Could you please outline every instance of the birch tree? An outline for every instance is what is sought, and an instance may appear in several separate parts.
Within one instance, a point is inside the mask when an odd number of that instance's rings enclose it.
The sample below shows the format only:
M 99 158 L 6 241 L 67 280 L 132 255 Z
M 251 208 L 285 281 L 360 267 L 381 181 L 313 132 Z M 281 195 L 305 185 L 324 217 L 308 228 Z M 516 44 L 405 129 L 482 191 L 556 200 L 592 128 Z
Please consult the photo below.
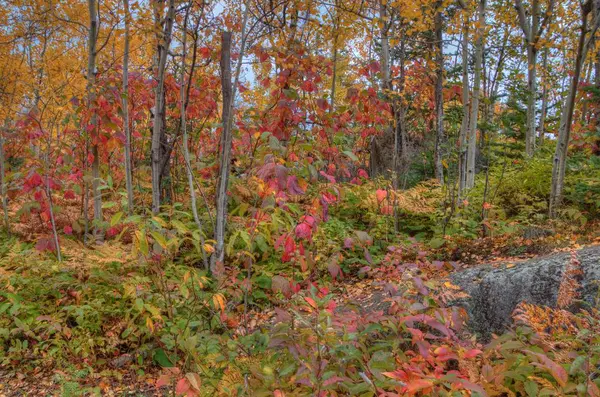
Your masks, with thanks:
M 123 0 L 124 5 L 125 19 L 124 55 L 123 60 L 123 96 L 122 100 L 123 116 L 123 122 L 124 134 L 126 139 L 125 144 L 125 174 L 128 206 L 127 211 L 131 215 L 134 209 L 132 178 L 131 138 L 129 114 L 129 84 L 128 84 L 130 41 L 130 19 L 129 0 Z
M 467 140 L 467 156 L 466 179 L 465 186 L 468 190 L 474 186 L 475 178 L 475 167 L 476 157 L 478 116 L 481 87 L 481 79 L 483 60 L 483 52 L 485 31 L 486 19 L 486 10 L 487 0 L 480 0 L 478 4 L 478 17 L 476 38 L 475 51 L 475 63 L 473 83 L 473 89 L 470 102 L 470 107 L 469 126 Z
M 554 0 L 548 0 L 547 6 L 543 16 L 541 11 L 540 0 L 531 0 L 529 12 L 526 12 L 522 0 L 515 0 L 515 7 L 517 11 L 519 24 L 523 32 L 527 49 L 527 59 L 528 73 L 527 84 L 528 88 L 527 99 L 527 116 L 526 135 L 525 139 L 526 145 L 526 154 L 531 157 L 534 153 L 536 141 L 536 113 L 537 91 L 537 61 L 538 47 L 544 30 L 548 25 L 554 9 Z
M 166 109 L 164 87 L 166 66 L 172 35 L 175 13 L 175 0 L 169 0 L 168 5 L 168 9 L 165 18 L 164 23 L 161 22 L 162 14 L 161 9 L 163 3 L 159 0 L 155 0 L 153 4 L 156 19 L 155 21 L 158 37 L 157 50 L 156 54 L 157 66 L 156 74 L 157 84 L 155 92 L 154 115 L 152 132 L 151 155 L 152 181 L 152 211 L 155 215 L 160 211 L 161 197 L 161 182 L 163 158 L 161 148 L 165 125 L 164 126 Z
M 549 213 L 550 217 L 556 217 L 557 211 L 562 203 L 567 156 L 577 92 L 582 70 L 591 44 L 597 31 L 600 26 L 600 0 L 587 0 L 580 4 L 581 23 L 575 59 L 575 64 L 568 94 L 563 106 L 555 152 L 553 160 L 552 180 L 549 204 Z
M 98 5 L 96 0 L 88 0 L 89 21 L 88 38 L 88 54 L 87 77 L 87 92 L 88 108 L 93 108 L 96 97 L 96 67 L 97 49 L 98 27 L 98 14 L 97 7 Z M 100 238 L 99 225 L 103 220 L 102 209 L 102 199 L 100 189 L 99 153 L 97 139 L 93 139 L 91 149 L 91 153 L 93 157 L 92 166 L 92 192 L 94 211 L 94 220 L 96 224 L 94 231 L 96 238 Z M 92 111 L 91 120 L 90 122 L 95 135 L 98 134 L 98 120 L 96 111 Z

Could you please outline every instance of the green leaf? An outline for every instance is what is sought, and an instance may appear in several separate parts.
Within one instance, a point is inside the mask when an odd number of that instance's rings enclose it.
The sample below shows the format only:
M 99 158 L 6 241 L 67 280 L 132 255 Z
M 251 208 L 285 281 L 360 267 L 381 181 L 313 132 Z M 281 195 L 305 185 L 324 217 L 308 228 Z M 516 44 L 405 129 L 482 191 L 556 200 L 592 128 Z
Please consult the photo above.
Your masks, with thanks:
M 429 242 L 429 246 L 434 249 L 440 248 L 441 247 L 445 244 L 445 240 L 443 238 L 437 237 L 433 237 Z
M 352 160 L 355 161 L 359 161 L 358 157 L 351 151 L 343 151 L 343 155 L 344 154 Z
M 575 359 L 572 363 L 569 370 L 569 374 L 571 375 L 575 375 L 580 369 L 584 364 L 587 358 L 586 356 L 579 356 L 575 358 Z
M 185 234 L 189 232 L 189 229 L 180 221 L 176 220 L 172 220 L 171 222 L 172 226 L 174 226 L 180 234 Z
M 158 232 L 154 231 L 151 231 L 150 233 L 154 239 L 161 247 L 162 248 L 166 250 L 168 245 L 166 240 L 164 236 Z
M 110 221 L 110 226 L 112 227 L 118 224 L 122 217 L 123 217 L 124 213 L 121 211 L 122 212 L 117 212 L 117 213 L 113 215 Z
M 115 202 L 105 202 L 102 204 L 102 208 L 104 209 L 108 209 L 113 207 L 117 205 L 117 203 Z
M 137 239 L 139 251 L 146 257 L 149 253 L 149 249 L 148 242 L 146 236 L 145 230 L 136 230 L 135 233 Z
M 256 284 L 261 288 L 266 289 L 270 289 L 272 285 L 272 278 L 268 276 L 263 274 L 263 275 L 258 276 L 255 281 Z
M 525 390 L 530 397 L 534 397 L 538 396 L 538 384 L 533 381 L 526 381 L 524 384 Z
M 155 362 L 159 365 L 164 368 L 171 368 L 175 366 L 165 351 L 161 348 L 154 350 L 153 354 L 153 358 Z

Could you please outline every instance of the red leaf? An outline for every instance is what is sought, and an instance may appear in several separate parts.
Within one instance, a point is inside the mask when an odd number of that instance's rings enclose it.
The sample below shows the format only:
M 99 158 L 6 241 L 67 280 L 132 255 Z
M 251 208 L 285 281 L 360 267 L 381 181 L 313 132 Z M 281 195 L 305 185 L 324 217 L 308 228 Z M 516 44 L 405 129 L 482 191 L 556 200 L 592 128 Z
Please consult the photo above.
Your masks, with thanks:
M 177 382 L 176 389 L 175 391 L 177 395 L 182 395 L 187 394 L 187 393 L 190 389 L 191 386 L 186 378 L 182 378 Z
M 464 358 L 469 359 L 476 357 L 478 355 L 483 353 L 481 350 L 477 349 L 473 349 L 466 351 L 464 354 Z
M 342 272 L 340 267 L 337 263 L 333 262 L 330 262 L 328 265 L 328 270 L 331 275 L 333 279 L 335 279 L 339 277 L 341 278 Z
M 567 383 L 568 379 L 568 375 L 565 369 L 560 365 L 553 361 L 545 355 L 540 353 L 536 353 L 531 351 L 525 351 L 529 354 L 535 357 L 539 362 L 538 366 L 547 369 L 559 384 L 563 388 Z
M 64 194 L 64 199 L 68 200 L 71 199 L 75 199 L 76 197 L 74 191 L 70 190 L 66 190 Z
M 328 174 L 323 171 L 320 171 L 320 175 L 321 175 L 327 179 L 330 183 L 336 183 L 336 179 L 332 176 Z
M 289 193 L 293 195 L 297 195 L 304 194 L 304 191 L 300 187 L 298 184 L 298 180 L 296 176 L 288 176 L 287 179 L 287 189 Z
M 377 201 L 381 204 L 387 197 L 388 193 L 387 191 L 382 189 L 378 189 L 376 192 Z
M 311 237 L 312 231 L 312 227 L 307 223 L 304 222 L 297 225 L 295 231 L 296 237 L 300 238 L 301 239 L 308 239 Z
M 169 385 L 169 384 L 171 380 L 171 376 L 167 374 L 162 374 L 157 380 L 155 384 L 156 387 L 158 388 Z
M 210 56 L 210 49 L 207 47 L 203 47 L 199 49 L 200 55 L 201 53 L 202 58 L 206 59 L 207 58 Z
M 485 391 L 481 386 L 471 382 L 465 379 L 460 379 L 460 382 L 465 389 L 476 392 L 480 395 L 484 397 L 488 396 L 487 395 Z

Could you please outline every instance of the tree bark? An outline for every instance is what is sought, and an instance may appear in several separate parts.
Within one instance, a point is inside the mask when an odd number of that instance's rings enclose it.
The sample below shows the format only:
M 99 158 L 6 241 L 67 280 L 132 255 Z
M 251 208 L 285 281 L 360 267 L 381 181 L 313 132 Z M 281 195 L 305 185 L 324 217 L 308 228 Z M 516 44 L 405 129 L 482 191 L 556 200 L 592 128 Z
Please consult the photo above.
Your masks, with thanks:
M 5 178 L 6 178 L 5 161 L 4 142 L 5 140 L 3 131 L 0 131 L 0 194 L 2 197 L 2 203 L 4 224 L 6 231 L 10 231 L 10 227 L 8 213 L 8 209 L 7 190 Z M 7 124 L 6 121 L 4 126 L 5 131 L 7 128 Z
M 215 271 L 215 264 L 224 262 L 224 242 L 226 225 L 228 197 L 227 192 L 231 159 L 232 135 L 232 101 L 233 97 L 231 75 L 231 66 L 230 62 L 232 33 L 225 30 L 222 34 L 222 40 L 220 66 L 223 101 L 222 110 L 222 129 L 220 145 L 221 149 L 220 155 L 219 178 L 217 186 L 216 199 L 216 220 L 215 235 L 216 247 L 214 256 L 211 259 L 211 270 Z
M 186 88 L 186 62 L 187 40 L 187 27 L 189 15 L 193 2 L 190 2 L 186 11 L 184 22 L 182 46 L 181 76 L 180 79 L 180 106 L 181 120 L 180 120 L 182 132 L 183 148 L 184 159 L 186 166 L 186 172 L 190 194 L 191 208 L 194 220 L 199 231 L 202 246 L 201 249 L 205 270 L 209 271 L 209 265 L 204 245 L 205 245 L 203 234 L 203 226 L 198 213 L 197 206 L 197 202 L 193 174 L 191 166 L 189 147 L 188 142 L 187 123 L 186 114 L 188 99 Z M 190 85 L 192 80 L 193 67 L 189 77 Z M 196 45 L 194 45 L 194 51 L 196 51 Z
M 537 74 L 536 70 L 537 66 L 537 51 L 534 46 L 534 44 L 528 44 L 527 50 L 528 68 L 528 92 L 527 113 L 526 140 L 526 153 L 528 156 L 532 156 L 535 150 L 535 143 L 536 131 L 535 127 L 536 123 L 536 110 L 537 88 Z
M 157 85 L 155 93 L 155 100 L 151 150 L 152 168 L 152 211 L 155 215 L 160 211 L 161 197 L 161 184 L 163 173 L 163 162 L 162 149 L 164 141 L 165 103 L 164 86 L 166 63 L 169 51 L 174 20 L 175 8 L 175 0 L 169 0 L 169 6 L 164 27 L 158 37 L 157 52 Z M 155 14 L 163 2 L 156 0 L 154 4 Z M 155 21 L 157 25 L 156 28 L 160 27 L 160 21 Z M 159 16 L 163 13 L 158 12 Z
M 216 243 L 215 252 L 211 258 L 211 270 L 214 274 L 224 262 L 225 248 L 224 244 L 227 225 L 228 184 L 231 162 L 231 158 L 234 110 L 236 91 L 241 71 L 242 63 L 245 52 L 247 37 L 246 29 L 249 16 L 249 6 L 246 2 L 242 21 L 240 50 L 238 56 L 233 84 L 231 80 L 231 47 L 232 33 L 226 31 L 222 33 L 222 44 L 220 64 L 223 105 L 222 115 L 223 129 L 220 144 L 221 150 L 219 176 L 217 184 L 216 199 L 215 239 Z
M 485 13 L 487 0 L 480 0 L 478 7 L 478 21 L 477 38 L 475 52 L 475 64 L 473 90 L 471 98 L 471 111 L 469 121 L 468 141 L 467 160 L 466 189 L 470 189 L 474 186 L 475 178 L 475 163 L 476 157 L 478 113 L 481 87 L 481 75 L 483 59 L 483 52 L 485 29 Z
M 98 30 L 98 23 L 97 4 L 96 0 L 88 0 L 89 19 L 90 23 L 88 34 L 88 57 L 87 80 L 88 109 L 92 109 L 95 105 L 96 95 L 96 64 L 97 50 L 96 50 Z M 100 186 L 99 153 L 97 141 L 98 137 L 96 135 L 91 148 L 91 153 L 93 157 L 92 168 L 92 192 L 94 207 L 94 220 L 96 224 L 94 230 L 95 238 L 101 238 L 99 225 L 103 221 L 102 208 L 102 199 L 99 187 Z M 91 117 L 91 124 L 93 127 L 94 134 L 98 135 L 98 129 L 97 114 L 94 108 Z
M 548 103 L 548 84 L 547 80 L 548 76 L 547 63 L 548 53 L 548 49 L 545 49 L 542 64 L 543 75 L 542 86 L 542 100 L 540 117 L 539 136 L 538 145 L 541 147 L 543 144 L 545 136 L 545 120 L 547 115 Z
M 389 175 L 390 168 L 392 168 L 392 180 L 398 163 L 397 154 L 396 136 L 392 122 L 385 129 L 381 137 L 372 137 L 370 155 L 370 172 L 372 177 L 380 175 Z M 379 55 L 381 74 L 381 90 L 388 103 L 390 103 L 389 98 L 392 88 L 392 84 L 390 74 L 390 58 L 389 35 L 390 24 L 388 19 L 387 7 L 385 1 L 380 1 L 379 6 L 379 18 L 381 22 L 380 36 L 381 44 Z M 389 147 L 393 148 L 390 157 Z
M 552 15 L 554 6 L 554 0 L 549 0 L 544 18 L 540 21 L 540 4 L 539 0 L 532 0 L 531 5 L 530 19 L 525 11 L 522 0 L 515 0 L 515 7 L 517 12 L 519 24 L 523 32 L 527 49 L 528 77 L 527 110 L 527 116 L 526 135 L 525 139 L 527 156 L 531 156 L 535 153 L 536 142 L 537 74 L 537 59 L 538 45 L 543 29 L 547 26 L 549 19 Z
M 588 31 L 588 16 L 592 11 L 592 7 L 598 7 L 600 2 L 593 3 L 592 0 L 587 0 L 581 7 L 581 31 L 578 43 L 575 62 L 575 66 L 568 95 L 563 107 L 553 163 L 552 180 L 549 205 L 549 216 L 553 218 L 556 217 L 558 209 L 562 203 L 567 155 L 577 91 L 582 69 L 589 49 L 590 43 L 599 27 L 600 23 L 600 15 L 597 15 L 591 27 Z
M 123 124 L 126 141 L 125 144 L 125 168 L 126 186 L 128 207 L 127 210 L 129 215 L 133 214 L 134 209 L 132 173 L 131 142 L 131 138 L 129 114 L 128 66 L 129 62 L 130 42 L 130 21 L 129 0 L 123 0 L 124 4 L 125 18 L 125 36 L 123 64 L 123 93 L 124 95 L 122 100 L 123 112 Z
M 435 166 L 436 179 L 439 181 L 440 185 L 444 185 L 444 178 L 443 155 L 442 146 L 445 139 L 443 121 L 444 115 L 443 92 L 444 66 L 443 41 L 443 27 L 442 4 L 438 0 L 436 7 L 436 13 L 434 18 L 435 30 L 436 53 L 435 57 L 436 69 L 435 100 L 436 122 Z
M 462 97 L 463 107 L 461 127 L 459 135 L 458 150 L 459 148 L 458 171 L 458 177 L 459 181 L 458 196 L 462 198 L 466 186 L 467 164 L 467 154 L 468 150 L 467 145 L 467 138 L 469 125 L 470 105 L 469 91 L 470 93 L 468 70 L 468 25 L 469 23 L 467 14 L 465 9 L 464 16 L 462 40 Z

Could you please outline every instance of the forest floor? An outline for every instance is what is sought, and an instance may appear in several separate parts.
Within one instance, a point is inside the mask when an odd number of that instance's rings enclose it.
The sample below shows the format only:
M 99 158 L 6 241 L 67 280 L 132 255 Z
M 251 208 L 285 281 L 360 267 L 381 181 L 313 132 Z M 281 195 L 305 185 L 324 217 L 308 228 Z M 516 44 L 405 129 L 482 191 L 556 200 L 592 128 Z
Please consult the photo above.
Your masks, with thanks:
M 101 373 L 83 372 L 78 379 L 58 369 L 35 367 L 32 371 L 22 372 L 0 368 L 0 396 L 25 396 L 78 395 L 81 385 L 101 391 L 102 396 L 161 396 L 169 394 L 163 389 L 156 389 L 155 384 L 160 369 L 151 367 L 143 371 L 135 367 L 124 366 L 116 371 L 112 371 L 108 377 Z M 402 282 L 402 274 L 392 274 L 376 273 L 364 278 L 348 277 L 332 285 L 332 292 L 335 292 L 336 312 L 341 313 L 345 316 L 359 316 L 366 317 L 387 312 L 393 304 L 395 291 L 392 286 Z M 63 247 L 65 260 L 61 265 L 54 264 L 56 271 L 75 272 L 82 278 L 86 278 L 90 273 L 104 268 L 107 264 L 116 262 L 124 265 L 129 261 L 127 245 L 115 242 L 107 242 L 90 249 L 75 241 L 67 240 Z M 3 283 L 12 275 L 22 270 L 17 259 L 21 252 L 10 249 L 0 256 L 0 279 Z M 520 263 L 538 257 L 532 253 L 511 257 L 487 258 L 486 262 L 495 267 L 518 267 Z M 251 325 L 254 329 L 271 327 L 275 314 L 268 308 L 263 311 L 251 313 L 254 319 Z M 451 273 L 476 266 L 482 263 L 471 259 L 467 262 L 453 262 L 454 270 L 440 272 L 439 277 L 446 280 Z M 577 244 L 553 249 L 543 255 L 549 257 L 565 251 L 580 248 Z M 43 267 L 49 266 L 47 261 L 39 261 L 36 266 Z M 71 382 L 74 389 L 71 395 L 68 391 Z M 450 290 L 456 287 L 445 281 Z M 78 302 L 85 306 L 86 301 Z M 67 377 L 70 382 L 64 382 Z M 35 273 L 35 269 L 28 269 Z

